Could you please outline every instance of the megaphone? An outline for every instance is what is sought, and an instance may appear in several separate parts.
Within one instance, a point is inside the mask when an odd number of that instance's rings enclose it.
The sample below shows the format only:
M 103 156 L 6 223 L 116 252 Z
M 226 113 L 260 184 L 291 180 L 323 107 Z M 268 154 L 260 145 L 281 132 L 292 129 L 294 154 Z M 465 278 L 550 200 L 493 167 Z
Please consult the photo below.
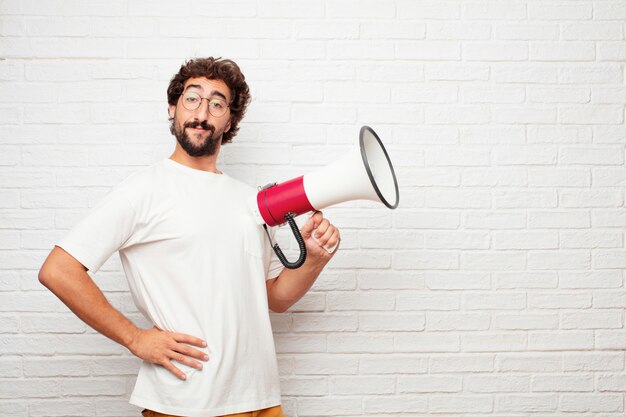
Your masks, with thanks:
M 354 147 L 336 161 L 318 170 L 279 184 L 271 183 L 261 188 L 255 197 L 250 200 L 250 206 L 256 222 L 263 225 L 271 242 L 267 226 L 276 226 L 288 222 L 298 244 L 301 253 L 297 261 L 289 263 L 277 243 L 272 246 L 277 256 L 286 268 L 293 269 L 300 267 L 306 259 L 306 247 L 293 217 L 315 210 L 319 210 L 336 204 L 353 200 L 367 200 L 379 202 L 391 209 L 396 209 L 399 201 L 399 191 L 396 176 L 390 159 L 380 139 L 373 129 L 364 125 L 360 130 L 358 147 Z

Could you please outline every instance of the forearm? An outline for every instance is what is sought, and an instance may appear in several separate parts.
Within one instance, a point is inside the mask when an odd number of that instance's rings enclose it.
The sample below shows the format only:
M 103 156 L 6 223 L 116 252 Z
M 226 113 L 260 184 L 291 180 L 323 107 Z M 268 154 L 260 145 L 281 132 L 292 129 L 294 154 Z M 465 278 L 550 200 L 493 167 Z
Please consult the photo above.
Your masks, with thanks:
M 41 269 L 39 276 L 40 282 L 49 289 L 73 312 L 82 320 L 97 331 L 120 344 L 128 348 L 135 337 L 139 329 L 121 313 L 112 306 L 82 266 L 62 249 L 55 247 Z
M 272 296 L 269 300 L 271 310 L 277 312 L 284 312 L 303 297 L 312 286 L 327 263 L 307 256 L 307 259 L 301 267 L 296 269 L 284 269 L 278 277 L 272 284 L 271 292 Z

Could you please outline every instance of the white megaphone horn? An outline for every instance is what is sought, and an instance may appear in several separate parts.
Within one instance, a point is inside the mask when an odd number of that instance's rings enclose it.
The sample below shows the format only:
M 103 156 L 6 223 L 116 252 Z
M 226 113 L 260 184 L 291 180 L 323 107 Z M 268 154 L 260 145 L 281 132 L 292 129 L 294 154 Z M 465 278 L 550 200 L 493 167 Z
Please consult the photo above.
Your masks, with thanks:
M 390 209 L 394 209 L 398 206 L 399 198 L 398 184 L 391 161 L 378 135 L 368 126 L 363 126 L 359 133 L 359 147 L 354 147 L 342 157 L 329 165 L 310 173 L 279 184 L 274 183 L 264 186 L 249 203 L 257 224 L 263 224 L 267 233 L 267 226 L 275 226 L 288 222 L 298 243 L 300 250 L 300 258 L 293 263 L 288 261 L 277 244 L 272 245 L 274 250 L 284 266 L 290 269 L 297 268 L 303 264 L 306 258 L 306 247 L 293 218 L 308 211 L 319 210 L 343 202 L 354 200 L 369 200 L 382 203 Z

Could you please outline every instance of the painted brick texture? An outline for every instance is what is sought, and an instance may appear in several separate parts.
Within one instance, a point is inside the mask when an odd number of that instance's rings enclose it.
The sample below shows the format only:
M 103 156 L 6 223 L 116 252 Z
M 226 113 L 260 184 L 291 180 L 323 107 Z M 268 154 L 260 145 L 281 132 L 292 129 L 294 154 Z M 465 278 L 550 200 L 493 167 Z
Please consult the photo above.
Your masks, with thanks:
M 466 1 L 355 0 L 170 2 L 156 1 L 0 0 L 0 415 L 10 417 L 132 417 L 141 411 L 127 403 L 140 362 L 125 350 L 87 327 L 37 281 L 37 272 L 52 245 L 116 184 L 134 171 L 169 155 L 174 143 L 168 129 L 165 89 L 185 57 L 214 55 L 232 58 L 241 65 L 252 89 L 253 101 L 235 142 L 222 149 L 221 168 L 253 186 L 285 180 L 326 165 L 356 143 L 359 126 L 369 124 L 380 134 L 394 162 L 401 192 L 400 207 L 393 212 L 369 202 L 350 202 L 325 210 L 342 232 L 342 248 L 309 293 L 285 315 L 272 314 L 285 408 L 288 416 L 622 417 L 625 412 L 625 204 L 626 0 Z M 116 255 L 94 277 L 114 306 L 142 326 L 148 325 L 135 309 Z M 278 237 L 289 247 L 288 235 L 281 230 Z

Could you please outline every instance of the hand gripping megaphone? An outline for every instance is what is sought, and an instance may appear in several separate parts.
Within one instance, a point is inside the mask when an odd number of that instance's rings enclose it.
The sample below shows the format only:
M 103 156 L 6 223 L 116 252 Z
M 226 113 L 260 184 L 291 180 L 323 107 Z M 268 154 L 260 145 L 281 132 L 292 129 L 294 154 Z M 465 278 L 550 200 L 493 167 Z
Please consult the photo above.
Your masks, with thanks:
M 306 212 L 322 209 L 343 202 L 354 200 L 368 200 L 382 203 L 390 209 L 394 209 L 398 206 L 399 198 L 398 184 L 391 161 L 378 135 L 368 126 L 363 126 L 360 130 L 358 147 L 353 148 L 336 161 L 318 170 L 279 184 L 271 183 L 261 188 L 255 197 L 250 200 L 250 206 L 257 224 L 262 224 L 272 244 L 271 238 L 266 226 L 275 226 L 288 222 L 300 249 L 300 255 L 297 261 L 289 263 L 278 244 L 272 245 L 275 253 L 286 268 L 293 269 L 300 267 L 306 259 L 306 245 L 293 218 Z

